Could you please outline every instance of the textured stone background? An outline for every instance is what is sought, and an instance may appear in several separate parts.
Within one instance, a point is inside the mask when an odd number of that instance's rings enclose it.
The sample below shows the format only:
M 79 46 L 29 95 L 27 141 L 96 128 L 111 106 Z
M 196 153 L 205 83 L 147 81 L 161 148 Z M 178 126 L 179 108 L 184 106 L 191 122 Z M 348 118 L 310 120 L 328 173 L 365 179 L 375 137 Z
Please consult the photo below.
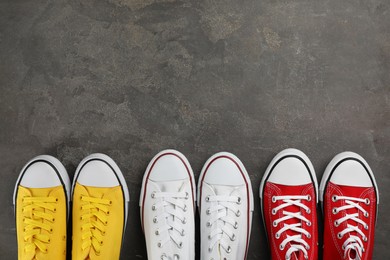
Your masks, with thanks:
M 376 232 L 375 259 L 390 259 L 390 199 L 390 2 L 385 0 L 192 0 L 0 0 L 0 175 L 0 254 L 2 259 L 16 259 L 17 252 L 12 199 L 14 184 L 21 167 L 33 156 L 44 153 L 56 156 L 63 162 L 72 178 L 79 160 L 93 152 L 103 152 L 115 159 L 125 175 L 131 194 L 130 216 L 122 255 L 124 259 L 147 259 L 140 223 L 138 201 L 142 176 L 149 160 L 162 148 L 175 148 L 184 153 L 191 162 L 197 178 L 205 160 L 214 153 L 223 150 L 231 151 L 241 158 L 250 173 L 256 200 L 249 259 L 269 259 L 266 239 L 259 212 L 258 186 L 266 167 L 274 155 L 283 148 L 294 147 L 301 149 L 311 158 L 320 180 L 327 163 L 335 154 L 345 150 L 356 151 L 366 158 L 376 175 L 381 194 L 381 203 Z

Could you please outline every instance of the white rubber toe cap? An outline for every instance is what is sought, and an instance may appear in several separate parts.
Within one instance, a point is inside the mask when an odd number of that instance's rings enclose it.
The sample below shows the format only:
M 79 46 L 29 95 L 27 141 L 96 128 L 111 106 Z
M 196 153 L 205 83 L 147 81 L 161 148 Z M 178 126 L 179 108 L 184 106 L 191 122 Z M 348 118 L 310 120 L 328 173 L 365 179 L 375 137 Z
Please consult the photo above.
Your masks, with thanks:
M 30 165 L 25 171 L 20 183 L 21 186 L 29 188 L 45 188 L 54 187 L 62 185 L 62 184 L 56 172 L 52 166 L 47 163 L 42 161 L 38 161 Z
M 339 164 L 335 169 L 330 179 L 331 182 L 338 185 L 350 186 L 361 187 L 372 187 L 373 185 L 368 173 L 361 163 L 355 160 L 349 159 L 351 160 L 346 160 Z
M 304 163 L 299 159 L 295 157 L 286 157 L 280 161 L 275 165 L 271 175 L 269 177 L 268 181 L 278 184 L 291 186 L 304 185 L 312 182 L 309 172 L 306 167 Z
M 206 176 L 205 176 L 203 181 L 211 185 L 220 185 L 233 186 L 237 186 L 245 184 L 245 181 L 241 174 L 240 170 L 234 161 L 226 156 L 222 157 L 218 157 L 209 165 Z
M 157 158 L 154 164 L 150 174 L 149 179 L 155 182 L 163 182 L 181 180 L 188 179 L 189 177 L 187 169 L 184 163 L 179 156 L 173 153 L 167 153 L 162 155 L 158 158 Z
M 80 171 L 79 176 L 77 180 L 78 183 L 85 186 L 96 187 L 114 187 L 120 185 L 120 184 L 116 175 L 112 168 L 105 162 L 101 160 L 90 160 L 84 165 Z

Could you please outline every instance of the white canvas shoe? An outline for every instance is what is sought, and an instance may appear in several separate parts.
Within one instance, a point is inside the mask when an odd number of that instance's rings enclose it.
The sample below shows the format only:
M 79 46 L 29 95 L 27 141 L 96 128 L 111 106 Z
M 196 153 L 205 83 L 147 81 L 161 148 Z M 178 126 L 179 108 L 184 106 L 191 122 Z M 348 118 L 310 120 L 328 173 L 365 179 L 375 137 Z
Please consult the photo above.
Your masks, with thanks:
M 141 222 L 145 236 L 148 258 L 150 260 L 193 260 L 195 257 L 195 223 L 194 219 L 195 201 L 195 185 L 193 172 L 189 163 L 185 156 L 179 152 L 174 150 L 164 150 L 156 155 L 149 164 L 144 175 L 140 198 L 140 206 Z
M 198 206 L 200 214 L 201 230 L 201 260 L 242 260 L 247 258 L 247 252 L 249 244 L 251 228 L 253 208 L 253 194 L 251 184 L 248 173 L 240 160 L 232 154 L 226 152 L 222 152 L 214 155 L 207 161 L 202 170 L 198 186 Z

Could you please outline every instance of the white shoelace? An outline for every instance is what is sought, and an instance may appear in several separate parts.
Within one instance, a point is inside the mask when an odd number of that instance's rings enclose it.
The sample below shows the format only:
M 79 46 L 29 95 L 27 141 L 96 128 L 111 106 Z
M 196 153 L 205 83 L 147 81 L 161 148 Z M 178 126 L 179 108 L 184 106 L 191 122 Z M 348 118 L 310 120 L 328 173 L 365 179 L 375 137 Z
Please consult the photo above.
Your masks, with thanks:
M 291 236 L 288 235 L 282 242 L 279 247 L 282 251 L 289 242 L 290 246 L 286 253 L 286 260 L 290 259 L 292 254 L 296 252 L 302 251 L 304 255 L 305 259 L 308 259 L 308 254 L 307 252 L 310 248 L 309 244 L 302 238 L 302 234 L 309 238 L 312 236 L 306 229 L 302 228 L 302 224 L 303 223 L 299 222 L 294 224 L 286 224 L 285 222 L 283 227 L 277 231 L 275 235 L 277 239 L 280 238 L 283 233 L 290 230 L 299 234 Z M 272 202 L 275 203 L 281 199 L 284 203 L 272 209 L 272 214 L 275 215 L 278 211 L 290 206 L 296 206 L 305 210 L 309 214 L 311 213 L 309 207 L 308 207 L 300 201 L 305 200 L 310 201 L 312 197 L 308 196 L 272 196 Z M 302 215 L 300 211 L 295 212 L 291 212 L 283 210 L 283 217 L 276 219 L 273 223 L 274 228 L 281 222 L 292 219 L 297 219 L 303 221 L 307 223 L 307 225 L 311 225 L 311 222 Z
M 369 225 L 363 221 L 359 216 L 359 211 L 361 211 L 365 217 L 368 217 L 368 212 L 361 207 L 358 203 L 364 203 L 367 205 L 371 204 L 369 199 L 363 199 L 352 197 L 332 195 L 332 201 L 335 202 L 339 200 L 345 200 L 346 205 L 339 207 L 335 207 L 332 211 L 334 215 L 342 211 L 350 209 L 357 209 L 357 212 L 353 214 L 345 214 L 345 216 L 336 220 L 335 220 L 334 224 L 336 227 L 345 221 L 351 220 L 355 222 L 362 225 L 367 231 Z M 364 246 L 362 240 L 367 242 L 367 238 L 361 229 L 360 231 L 358 225 L 355 226 L 347 223 L 347 227 L 343 230 L 337 235 L 340 240 L 343 236 L 351 232 L 355 232 L 360 235 L 362 239 L 358 236 L 350 234 L 348 238 L 344 242 L 342 248 L 344 251 L 344 258 L 346 258 L 349 251 L 354 250 L 356 253 L 356 259 L 360 259 L 362 257 L 362 253 L 365 251 Z
M 151 195 L 153 199 L 161 199 L 152 206 L 152 210 L 160 213 L 153 218 L 153 223 L 161 223 L 161 225 L 156 229 L 155 233 L 157 236 L 161 235 L 161 239 L 157 246 L 161 248 L 166 244 L 171 241 L 180 249 L 183 246 L 182 237 L 185 236 L 185 231 L 183 227 L 186 223 L 186 219 L 183 213 L 187 211 L 187 207 L 185 201 L 189 198 L 189 194 L 186 192 L 155 192 Z M 179 260 L 179 255 L 176 254 L 169 258 L 165 253 L 161 257 L 162 260 Z
M 180 259 L 179 255 L 175 254 L 172 258 L 169 257 L 165 254 L 164 253 L 161 257 L 161 260 L 180 260 Z
M 208 249 L 210 253 L 219 241 L 220 246 L 229 254 L 232 250 L 229 244 L 230 242 L 235 240 L 236 237 L 233 230 L 238 228 L 238 223 L 235 219 L 241 214 L 237 206 L 237 205 L 241 203 L 241 198 L 236 196 L 220 196 L 216 195 L 212 196 L 211 195 L 206 197 L 206 202 L 216 204 L 206 209 L 206 214 L 210 216 L 210 217 L 206 225 L 211 228 L 208 238 L 209 238 L 209 247 Z

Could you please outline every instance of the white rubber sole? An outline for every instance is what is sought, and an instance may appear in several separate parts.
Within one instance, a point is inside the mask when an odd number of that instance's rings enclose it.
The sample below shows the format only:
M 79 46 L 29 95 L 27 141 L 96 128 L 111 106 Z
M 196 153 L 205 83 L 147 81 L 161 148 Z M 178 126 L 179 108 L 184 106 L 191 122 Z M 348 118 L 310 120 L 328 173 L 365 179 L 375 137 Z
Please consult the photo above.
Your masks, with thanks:
M 142 217 L 142 206 L 144 195 L 145 188 L 148 175 L 148 174 L 157 159 L 158 160 L 162 155 L 167 154 L 173 154 L 179 157 L 186 165 L 189 171 L 192 187 L 193 194 L 192 195 L 194 199 L 194 206 L 195 204 L 196 199 L 195 188 L 195 180 L 192 168 L 188 160 L 183 154 L 176 150 L 172 149 L 167 149 L 162 151 L 161 151 L 152 158 L 147 167 L 143 177 L 140 196 L 139 202 L 140 210 L 140 214 Z M 143 220 L 141 216 L 141 224 L 143 228 Z M 194 214 L 195 212 L 195 207 L 194 209 Z
M 199 215 L 201 211 L 200 206 L 201 208 L 200 201 L 200 194 L 201 182 L 204 178 L 205 172 L 206 174 L 206 170 L 212 161 L 219 157 L 227 157 L 236 162 L 241 170 L 248 185 L 249 201 L 250 212 L 249 221 L 249 233 L 247 234 L 248 240 L 248 244 L 246 250 L 246 254 L 247 256 L 249 246 L 252 226 L 253 213 L 254 209 L 254 204 L 253 191 L 250 178 L 248 173 L 245 167 L 239 158 L 233 154 L 228 152 L 220 152 L 213 155 L 207 160 L 202 169 L 200 176 L 198 180 L 197 196 L 197 204 L 199 211 Z
M 106 162 L 115 172 L 117 176 L 121 186 L 124 194 L 125 204 L 125 221 L 123 230 L 125 231 L 127 223 L 128 215 L 128 206 L 130 199 L 129 191 L 124 177 L 120 169 L 113 159 L 106 155 L 101 153 L 94 153 L 84 158 L 79 164 L 76 170 L 72 185 L 72 200 L 73 198 L 74 188 L 80 172 L 81 168 L 89 161 L 97 159 Z
M 14 210 L 14 212 L 16 208 L 15 206 L 18 187 L 22 177 L 26 169 L 35 162 L 39 161 L 43 161 L 48 163 L 53 167 L 54 167 L 57 172 L 60 179 L 64 186 L 65 191 L 67 199 L 67 205 L 68 209 L 67 212 L 68 216 L 67 216 L 69 219 L 70 194 L 70 180 L 66 170 L 62 163 L 56 158 L 52 156 L 48 155 L 39 155 L 30 160 L 23 168 L 20 173 L 14 188 L 13 200 Z
M 338 154 L 333 158 L 327 166 L 323 175 L 320 186 L 320 195 L 321 207 L 323 211 L 323 200 L 325 191 L 325 187 L 329 179 L 332 172 L 338 164 L 344 160 L 346 160 L 349 158 L 355 159 L 362 163 L 365 167 L 369 174 L 374 186 L 377 196 L 377 205 L 379 205 L 379 192 L 377 184 L 373 173 L 370 167 L 363 157 L 360 156 L 360 155 L 353 152 L 346 151 Z M 377 209 L 378 211 L 378 206 Z

